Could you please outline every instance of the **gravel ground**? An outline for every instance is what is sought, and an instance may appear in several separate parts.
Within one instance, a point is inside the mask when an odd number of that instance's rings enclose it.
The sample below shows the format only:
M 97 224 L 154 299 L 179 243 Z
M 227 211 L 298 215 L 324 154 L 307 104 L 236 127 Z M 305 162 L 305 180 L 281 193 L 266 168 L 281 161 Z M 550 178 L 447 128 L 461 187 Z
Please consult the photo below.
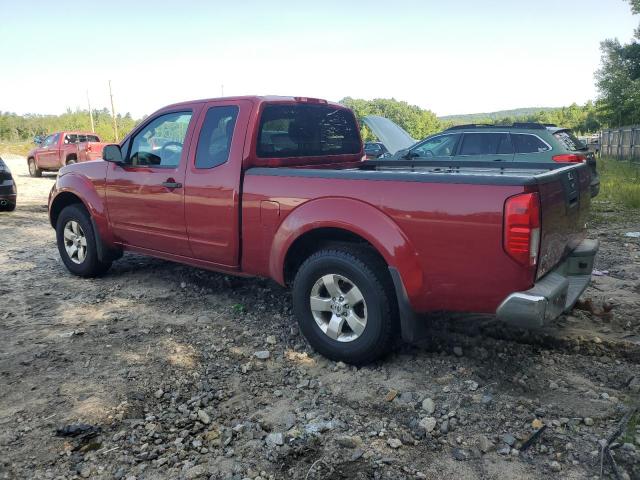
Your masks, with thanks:
M 24 157 L 5 157 L 19 185 L 18 210 L 0 216 L 0 478 L 210 479 L 467 479 L 600 478 L 600 446 L 640 398 L 640 239 L 624 237 L 625 232 L 640 230 L 640 218 L 610 210 L 594 219 L 591 233 L 603 242 L 596 268 L 609 273 L 596 277 L 577 310 L 540 332 L 510 330 L 488 317 L 429 318 L 433 326 L 429 340 L 418 346 L 401 345 L 387 360 L 361 369 L 326 360 L 309 349 L 292 318 L 289 293 L 268 280 L 240 279 L 128 254 L 101 279 L 86 280 L 70 276 L 60 262 L 46 214 L 46 197 L 55 177 L 29 178 Z M 611 451 L 623 478 L 640 478 L 640 427 L 636 416 Z M 56 436 L 56 430 L 77 423 L 87 424 L 79 436 Z M 544 425 L 545 430 L 529 449 L 522 448 L 529 437 Z M 605 461 L 604 477 L 616 478 Z

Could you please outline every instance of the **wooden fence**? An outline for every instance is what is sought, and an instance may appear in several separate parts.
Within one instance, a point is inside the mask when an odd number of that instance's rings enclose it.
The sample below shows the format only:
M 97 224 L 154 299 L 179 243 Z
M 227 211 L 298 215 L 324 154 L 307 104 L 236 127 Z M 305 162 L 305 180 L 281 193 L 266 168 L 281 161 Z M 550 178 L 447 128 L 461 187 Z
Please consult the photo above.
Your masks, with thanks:
M 640 124 L 633 126 L 629 126 L 612 129 L 603 130 L 600 134 L 600 151 L 601 155 L 610 156 L 622 160 L 629 160 L 640 161 Z

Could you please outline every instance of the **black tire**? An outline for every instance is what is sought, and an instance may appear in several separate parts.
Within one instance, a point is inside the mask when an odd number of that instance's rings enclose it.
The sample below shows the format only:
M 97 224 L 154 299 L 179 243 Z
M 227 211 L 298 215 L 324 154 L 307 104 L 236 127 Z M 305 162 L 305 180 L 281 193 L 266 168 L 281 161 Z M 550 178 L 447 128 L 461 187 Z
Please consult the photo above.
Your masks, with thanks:
M 98 276 L 106 272 L 111 267 L 111 262 L 102 262 L 98 259 L 95 235 L 89 214 L 86 210 L 83 205 L 76 204 L 72 204 L 63 209 L 58 218 L 56 226 L 56 233 L 58 250 L 62 260 L 69 271 L 75 275 L 83 277 L 93 277 Z M 65 245 L 64 232 L 65 227 L 70 221 L 74 221 L 78 223 L 86 240 L 86 253 L 81 263 L 76 263 L 67 252 Z
M 71 158 L 66 161 L 66 165 L 71 165 L 77 163 L 77 160 L 75 158 Z
M 17 203 L 8 201 L 6 204 L 7 205 L 0 205 L 0 211 L 14 211 L 16 208 L 16 204 Z
M 320 250 L 309 257 L 302 265 L 296 275 L 293 286 L 293 311 L 303 334 L 313 349 L 330 359 L 356 365 L 363 365 L 381 358 L 389 352 L 398 331 L 398 322 L 397 303 L 387 267 L 381 259 L 367 248 L 355 248 L 347 246 Z M 339 341 L 326 335 L 316 321 L 311 309 L 310 299 L 313 287 L 320 278 L 328 274 L 340 275 L 347 278 L 360 290 L 366 304 L 367 313 L 366 325 L 363 332 L 356 339 L 346 342 Z M 333 314 L 327 311 L 328 317 Z
M 42 169 L 38 168 L 34 158 L 29 158 L 28 161 L 28 167 L 30 176 L 34 177 L 38 177 L 38 178 L 42 176 Z

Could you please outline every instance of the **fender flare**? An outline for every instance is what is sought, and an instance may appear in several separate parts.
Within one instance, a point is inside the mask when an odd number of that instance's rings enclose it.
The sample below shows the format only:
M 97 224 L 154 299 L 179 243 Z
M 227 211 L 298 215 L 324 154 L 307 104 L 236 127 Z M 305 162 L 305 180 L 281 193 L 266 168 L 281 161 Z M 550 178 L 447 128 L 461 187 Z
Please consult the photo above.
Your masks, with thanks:
M 102 260 L 108 260 L 117 258 L 120 254 L 120 250 L 115 245 L 115 240 L 109 225 L 106 207 L 104 200 L 99 194 L 92 183 L 85 177 L 73 173 L 69 173 L 58 177 L 55 187 L 55 191 L 49 204 L 49 210 L 50 222 L 53 228 L 55 228 L 55 224 L 52 213 L 56 208 L 57 202 L 62 201 L 66 194 L 70 194 L 79 199 L 89 213 L 91 222 L 95 230 L 99 258 Z
M 284 286 L 284 271 L 286 256 L 293 243 L 304 234 L 320 228 L 335 228 L 344 230 L 359 236 L 369 242 L 385 260 L 389 268 L 396 271 L 409 300 L 423 291 L 424 279 L 417 252 L 401 228 L 387 215 L 377 208 L 365 202 L 351 198 L 335 197 L 326 197 L 307 202 L 293 210 L 280 225 L 274 236 L 270 253 L 269 268 L 270 276 Z

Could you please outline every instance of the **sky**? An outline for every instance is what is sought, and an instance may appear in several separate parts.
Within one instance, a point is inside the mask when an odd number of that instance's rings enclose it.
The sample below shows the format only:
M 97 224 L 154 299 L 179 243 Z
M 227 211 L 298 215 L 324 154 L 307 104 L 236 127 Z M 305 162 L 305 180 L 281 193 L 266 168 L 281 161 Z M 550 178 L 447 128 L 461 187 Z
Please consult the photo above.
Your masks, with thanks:
M 87 90 L 93 108 L 109 107 L 108 80 L 112 81 L 115 110 L 140 118 L 170 103 L 193 99 L 235 95 L 268 94 L 317 97 L 335 101 L 347 96 L 358 98 L 394 98 L 431 110 L 440 115 L 485 112 L 522 107 L 559 106 L 585 102 L 597 96 L 593 75 L 600 63 L 600 42 L 608 37 L 628 41 L 640 22 L 640 16 L 632 16 L 626 0 L 518 0 L 380 1 L 376 0 L 268 1 L 112 0 L 108 2 L 0 0 L 0 111 L 51 114 L 87 107 Z

